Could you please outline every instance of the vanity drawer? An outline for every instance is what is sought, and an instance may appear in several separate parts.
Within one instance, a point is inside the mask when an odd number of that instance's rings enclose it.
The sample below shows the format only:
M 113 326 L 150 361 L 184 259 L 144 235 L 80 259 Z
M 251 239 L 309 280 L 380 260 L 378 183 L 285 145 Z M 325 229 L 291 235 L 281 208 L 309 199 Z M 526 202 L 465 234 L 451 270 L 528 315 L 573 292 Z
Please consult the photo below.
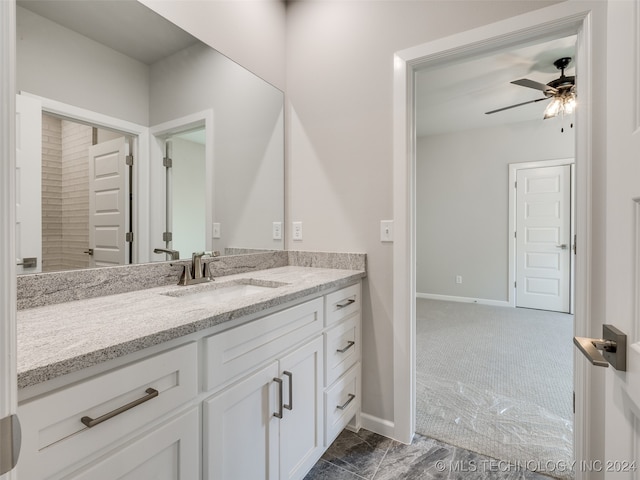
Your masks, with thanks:
M 361 348 L 360 335 L 360 314 L 356 313 L 343 322 L 337 325 L 326 332 L 326 344 L 325 359 L 326 363 L 325 372 L 326 377 L 325 381 L 325 385 L 330 385 L 343 374 L 359 360 Z
M 323 320 L 323 298 L 318 298 L 231 329 L 205 338 L 205 368 L 204 387 L 206 391 L 222 387 L 235 378 L 252 371 L 288 348 L 321 331 Z
M 329 326 L 354 313 L 360 311 L 361 307 L 361 290 L 360 283 L 358 283 L 327 295 L 325 298 L 325 305 L 326 319 L 325 326 Z
M 18 413 L 22 426 L 22 451 L 18 467 L 21 478 L 34 479 L 48 478 L 58 471 L 86 458 L 130 433 L 136 432 L 164 414 L 177 408 L 197 395 L 197 343 L 191 343 L 100 375 L 19 405 Z M 108 418 L 112 413 L 125 406 L 132 407 Z M 89 428 L 84 422 L 96 424 Z
M 360 385 L 360 363 L 358 363 L 325 392 L 325 439 L 326 445 L 330 445 L 336 437 L 347 425 L 353 416 L 359 411 L 361 402 Z

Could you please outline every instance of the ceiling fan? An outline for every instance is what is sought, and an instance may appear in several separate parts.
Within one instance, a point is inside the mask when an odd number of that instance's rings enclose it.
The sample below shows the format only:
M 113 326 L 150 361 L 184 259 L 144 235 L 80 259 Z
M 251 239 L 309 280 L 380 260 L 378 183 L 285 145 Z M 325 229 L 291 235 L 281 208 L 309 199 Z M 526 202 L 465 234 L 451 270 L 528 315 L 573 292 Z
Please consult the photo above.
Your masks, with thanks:
M 543 92 L 545 97 L 485 112 L 487 114 L 491 114 L 517 107 L 550 99 L 552 100 L 545 110 L 544 119 L 554 117 L 560 114 L 569 114 L 573 112 L 576 103 L 575 98 L 575 76 L 565 76 L 564 71 L 572 60 L 571 57 L 564 57 L 554 61 L 554 66 L 561 71 L 560 77 L 546 84 L 544 84 L 528 79 L 522 79 L 513 81 L 510 83 L 517 85 L 535 89 Z

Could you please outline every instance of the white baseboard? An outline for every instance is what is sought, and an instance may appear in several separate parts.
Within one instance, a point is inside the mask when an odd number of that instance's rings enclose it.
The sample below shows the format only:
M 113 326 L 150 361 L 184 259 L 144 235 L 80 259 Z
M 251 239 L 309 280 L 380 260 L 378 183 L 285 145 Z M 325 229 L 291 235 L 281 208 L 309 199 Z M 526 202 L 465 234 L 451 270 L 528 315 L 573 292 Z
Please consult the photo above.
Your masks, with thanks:
M 444 295 L 436 294 L 420 293 L 416 293 L 416 297 L 419 298 L 450 301 L 455 302 L 470 303 L 474 303 L 486 305 L 509 307 L 512 306 L 508 301 L 502 301 L 487 299 L 483 299 L 468 297 L 464 297 Z
M 361 413 L 361 426 L 365 429 L 386 437 L 390 438 L 394 438 L 394 433 L 395 427 L 394 422 L 382 419 L 366 413 Z

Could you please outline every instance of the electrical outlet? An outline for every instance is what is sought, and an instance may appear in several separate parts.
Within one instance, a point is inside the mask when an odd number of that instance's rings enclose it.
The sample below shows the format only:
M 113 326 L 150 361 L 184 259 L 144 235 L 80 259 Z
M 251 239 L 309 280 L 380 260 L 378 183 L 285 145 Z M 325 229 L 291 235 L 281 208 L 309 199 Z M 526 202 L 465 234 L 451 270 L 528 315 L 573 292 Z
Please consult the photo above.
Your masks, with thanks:
M 213 231 L 212 236 L 217 239 L 221 238 L 221 227 L 220 223 L 213 223 Z
M 455 280 L 456 284 L 462 284 L 462 276 L 460 275 L 456 275 Z
M 380 223 L 380 242 L 393 242 L 393 220 L 382 220 Z
M 273 240 L 281 240 L 282 238 L 282 226 L 281 222 L 273 222 L 272 227 L 272 234 Z
M 292 227 L 293 225 L 293 234 L 292 236 L 293 240 L 297 241 L 301 241 L 303 239 L 302 228 L 302 222 L 293 222 Z

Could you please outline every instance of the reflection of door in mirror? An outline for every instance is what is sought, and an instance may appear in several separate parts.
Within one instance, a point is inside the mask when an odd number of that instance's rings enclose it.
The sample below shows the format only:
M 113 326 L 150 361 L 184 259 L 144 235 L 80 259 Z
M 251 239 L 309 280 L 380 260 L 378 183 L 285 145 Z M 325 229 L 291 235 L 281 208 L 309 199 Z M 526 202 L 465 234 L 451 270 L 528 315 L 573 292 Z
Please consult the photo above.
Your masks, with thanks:
M 171 248 L 180 252 L 180 258 L 188 258 L 192 252 L 202 251 L 206 250 L 206 180 L 205 128 L 198 129 L 173 135 L 166 140 L 167 155 L 171 160 L 171 168 L 167 168 L 167 231 L 172 232 Z
M 130 244 L 125 244 L 125 234 L 131 230 L 130 197 L 130 167 L 125 165 L 131 139 L 118 132 L 114 132 L 43 113 L 42 118 L 42 271 L 47 272 L 107 265 L 116 265 L 130 263 Z

